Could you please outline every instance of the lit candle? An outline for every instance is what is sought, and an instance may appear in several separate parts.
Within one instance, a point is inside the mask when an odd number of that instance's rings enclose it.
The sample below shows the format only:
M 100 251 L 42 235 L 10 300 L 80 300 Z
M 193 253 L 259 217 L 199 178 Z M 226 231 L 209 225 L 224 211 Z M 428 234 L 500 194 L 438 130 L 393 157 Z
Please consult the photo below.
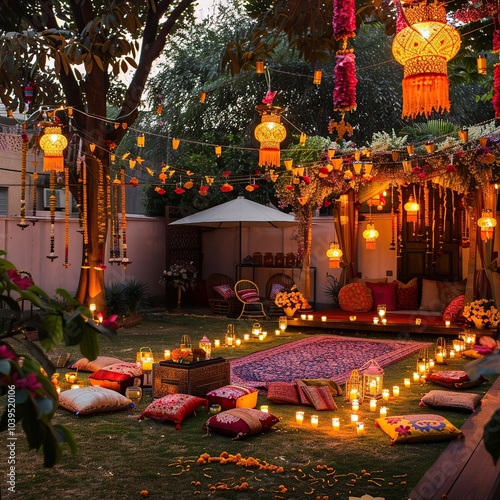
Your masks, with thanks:
M 152 371 L 153 367 L 153 359 L 150 357 L 148 357 L 142 360 L 142 369 L 144 372 L 148 372 Z
M 219 339 L 215 339 L 214 342 L 214 346 L 215 348 L 219 348 L 220 346 L 220 341 Z
M 326 322 L 327 321 L 327 317 L 325 316 L 321 316 L 321 320 L 322 322 Z
M 386 408 L 385 406 L 380 408 L 380 417 L 386 417 L 387 415 L 387 406 Z
M 369 390 L 370 395 L 375 395 L 376 393 L 376 380 L 372 380 L 370 383 Z
M 241 346 L 241 340 L 240 338 L 236 338 L 235 341 L 235 346 L 237 347 Z
M 308 320 L 312 321 L 313 319 L 313 315 L 308 315 L 307 318 Z
M 413 374 L 413 378 L 414 382 L 418 382 L 420 380 L 420 376 L 418 372 L 414 372 Z
M 247 341 L 250 339 L 250 335 L 248 334 L 244 334 L 244 340 Z
M 296 414 L 296 421 L 298 424 L 302 424 L 304 419 L 304 412 L 302 411 L 297 411 Z
M 60 394 L 61 390 L 60 386 L 57 386 L 56 389 L 57 394 Z
M 405 378 L 404 381 L 404 386 L 405 388 L 409 388 L 411 384 L 410 378 Z M 418 374 L 417 375 L 418 377 Z
M 371 412 L 375 412 L 377 407 L 377 400 L 375 399 L 371 399 L 370 401 L 370 405 L 369 407 Z
M 167 349 L 165 350 L 164 351 L 164 358 L 165 360 L 169 360 L 171 355 L 171 351 Z
M 449 352 L 450 359 L 451 358 L 455 358 L 455 352 L 452 348 Z
M 275 335 L 278 336 L 280 335 L 281 331 L 278 329 L 275 330 Z
M 269 408 L 268 405 L 261 405 L 260 407 L 260 411 L 265 412 L 263 413 L 267 413 L 269 412 Z
M 340 422 L 339 418 L 335 417 L 333 418 L 332 419 L 332 426 L 334 431 L 338 431 L 340 427 Z
M 436 362 L 439 363 L 443 363 L 444 361 L 444 357 L 442 352 L 437 352 L 436 355 Z
M 359 401 L 356 399 L 355 398 L 352 402 L 352 411 L 357 412 L 359 409 Z
M 71 389 L 79 389 L 80 387 L 80 385 L 78 384 L 72 384 L 71 387 Z
M 306 320 L 307 317 L 306 314 L 301 314 L 301 318 L 302 320 Z
M 311 425 L 313 428 L 317 428 L 319 422 L 318 415 L 312 415 L 311 418 Z
M 415 321 L 415 325 L 420 326 L 421 324 L 421 318 L 416 318 Z
M 356 413 L 352 413 L 351 416 L 351 422 L 352 424 L 356 424 L 358 421 L 358 414 Z
M 426 366 L 425 362 L 420 362 L 418 366 L 419 375 L 424 375 L 426 370 Z
M 381 319 L 381 323 L 384 325 L 388 324 L 387 323 L 387 319 L 385 317 Z
M 262 334 L 259 334 L 259 337 L 258 337 L 260 341 L 263 341 L 265 337 L 264 334 L 260 333 Z
M 400 389 L 399 391 L 399 386 L 393 386 L 393 396 L 395 397 L 399 397 Z
M 66 378 L 69 383 L 72 384 L 75 382 L 76 382 L 77 376 L 76 374 L 69 374 Z
M 355 315 L 351 315 L 350 317 L 349 315 L 349 320 L 353 322 L 356 321 L 357 317 Z
M 383 389 L 382 392 L 382 397 L 384 401 L 388 401 L 389 399 L 389 389 Z
M 377 324 L 375 325 L 379 324 L 379 319 L 378 317 L 374 317 L 373 320 L 373 324 Z
M 357 422 L 356 427 L 358 437 L 359 436 L 365 435 L 364 423 L 362 422 Z
M 351 389 L 350 392 L 349 399 L 352 401 L 356 399 L 357 399 L 357 390 L 355 389 Z
M 451 322 L 448 320 L 445 321 L 445 326 L 448 327 L 450 327 Z

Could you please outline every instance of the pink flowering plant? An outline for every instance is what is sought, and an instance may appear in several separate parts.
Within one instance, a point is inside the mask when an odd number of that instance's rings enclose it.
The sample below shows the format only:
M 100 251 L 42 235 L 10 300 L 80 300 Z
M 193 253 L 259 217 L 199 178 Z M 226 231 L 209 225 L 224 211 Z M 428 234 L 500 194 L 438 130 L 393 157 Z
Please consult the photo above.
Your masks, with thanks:
M 91 311 L 72 297 L 67 291 L 58 288 L 56 297 L 51 297 L 34 283 L 28 273 L 18 272 L 13 264 L 4 258 L 6 252 L 0 251 L 0 394 L 4 407 L 0 420 L 0 432 L 9 432 L 15 428 L 23 429 L 30 449 L 43 449 L 44 466 L 51 467 L 60 461 L 64 447 L 68 447 L 70 451 L 75 452 L 75 442 L 70 431 L 61 425 L 52 424 L 51 420 L 58 405 L 58 395 L 50 378 L 56 369 L 43 353 L 62 343 L 69 345 L 80 345 L 81 354 L 90 359 L 95 359 L 99 352 L 98 334 L 112 335 L 113 331 L 93 321 Z M 25 338 L 24 334 L 28 326 L 38 330 L 41 347 Z M 20 305 L 24 302 L 33 306 L 33 314 L 26 318 Z M 15 402 L 15 413 L 10 410 Z

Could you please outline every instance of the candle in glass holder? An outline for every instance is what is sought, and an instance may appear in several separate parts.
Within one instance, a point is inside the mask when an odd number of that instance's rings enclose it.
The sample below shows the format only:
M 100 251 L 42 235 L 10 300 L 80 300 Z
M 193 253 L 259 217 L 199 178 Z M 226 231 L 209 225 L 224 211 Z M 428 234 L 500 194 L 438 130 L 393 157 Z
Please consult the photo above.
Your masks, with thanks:
M 235 346 L 237 347 L 241 346 L 241 340 L 240 338 L 236 338 L 235 341 Z
M 306 314 L 301 314 L 301 318 L 302 320 L 306 320 L 307 316 Z
M 349 397 L 350 401 L 357 399 L 357 390 L 355 389 L 351 389 L 350 392 Z
M 373 324 L 377 324 L 375 325 L 379 324 L 379 318 L 377 317 L 373 317 Z
M 381 319 L 381 321 L 382 325 L 386 325 L 387 323 L 387 317 L 386 319 L 385 317 Z
M 444 356 L 443 352 L 436 352 L 435 357 L 436 355 L 436 362 L 439 363 L 443 363 L 444 361 Z
M 214 346 L 215 348 L 219 348 L 220 346 L 220 341 L 219 339 L 215 339 L 214 342 Z
M 332 418 L 332 426 L 334 431 L 338 431 L 340 427 L 340 419 L 336 417 Z
M 171 355 L 171 351 L 167 349 L 165 349 L 164 352 L 164 358 L 165 360 L 169 360 Z
M 318 426 L 319 420 L 318 415 L 312 415 L 311 418 L 311 425 L 313 428 L 317 428 Z
M 356 424 L 357 423 L 359 418 L 357 413 L 352 413 L 351 416 L 351 422 L 352 424 Z
M 244 334 L 244 340 L 247 341 L 250 339 L 250 335 L 248 334 Z
M 304 412 L 302 411 L 297 411 L 296 414 L 296 423 L 301 424 L 303 423 L 304 417 Z
M 260 341 L 263 341 L 265 337 L 261 332 L 258 337 Z
M 393 386 L 393 396 L 395 397 L 399 397 L 400 389 L 399 391 L 399 386 Z
M 418 372 L 414 372 L 413 374 L 413 378 L 414 382 L 418 382 L 420 380 L 420 376 Z
M 278 329 L 275 330 L 275 335 L 278 336 L 280 335 L 281 331 Z
M 371 412 L 375 412 L 377 407 L 377 401 L 376 399 L 372 399 L 371 398 L 369 407 Z
M 445 327 L 450 327 L 451 323 L 450 320 L 446 320 L 445 323 Z
M 356 428 L 357 434 L 358 436 L 362 436 L 366 434 L 365 428 L 364 427 L 364 423 L 362 422 L 357 422 L 356 424 Z
M 409 388 L 411 384 L 410 378 L 404 378 L 404 386 L 405 388 Z
M 386 417 L 387 415 L 387 406 L 386 408 L 385 406 L 380 408 L 380 417 Z
M 431 358 L 430 360 L 429 358 L 429 367 L 430 369 L 434 368 L 435 364 L 435 360 Z M 425 371 L 424 369 L 424 373 L 425 375 Z
M 384 401 L 388 401 L 389 399 L 389 389 L 383 389 L 382 392 L 382 397 Z
M 80 387 L 80 385 L 78 384 L 72 384 L 71 387 L 71 389 L 79 389 Z
M 313 315 L 308 315 L 307 318 L 310 322 L 311 321 L 313 320 Z
M 421 324 L 421 318 L 416 318 L 415 321 L 415 325 L 420 326 Z
M 451 358 L 455 358 L 455 351 L 452 349 L 450 349 L 449 353 L 449 357 Z
M 326 322 L 327 320 L 327 316 L 321 316 L 321 320 L 322 322 Z
M 269 408 L 268 405 L 261 405 L 260 407 L 260 411 L 265 412 L 263 413 L 267 413 L 269 412 Z
M 359 411 L 359 401 L 356 399 L 355 398 L 352 402 L 352 411 L 355 412 Z
M 353 322 L 356 321 L 357 317 L 354 315 L 350 315 L 349 318 L 349 320 Z

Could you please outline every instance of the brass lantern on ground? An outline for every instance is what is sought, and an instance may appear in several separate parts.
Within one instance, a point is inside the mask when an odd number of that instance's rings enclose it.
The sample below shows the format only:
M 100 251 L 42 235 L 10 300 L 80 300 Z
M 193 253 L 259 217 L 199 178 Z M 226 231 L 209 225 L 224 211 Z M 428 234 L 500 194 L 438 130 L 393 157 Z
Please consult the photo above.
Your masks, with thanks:
M 61 133 L 62 131 L 60 126 L 47 126 L 44 130 L 44 134 L 40 139 L 40 146 L 44 152 L 43 171 L 52 171 L 60 172 L 64 170 L 64 161 L 63 152 L 68 144 L 66 137 Z
M 379 365 L 376 360 L 371 360 L 361 368 L 361 372 L 363 377 L 363 396 L 374 399 L 378 399 L 382 397 L 383 381 L 384 371 Z
M 286 137 L 286 129 L 281 123 L 280 116 L 284 110 L 283 108 L 266 104 L 262 104 L 255 107 L 261 116 L 261 123 L 255 129 L 254 133 L 255 137 L 260 143 L 258 166 L 271 166 L 280 167 L 280 144 Z

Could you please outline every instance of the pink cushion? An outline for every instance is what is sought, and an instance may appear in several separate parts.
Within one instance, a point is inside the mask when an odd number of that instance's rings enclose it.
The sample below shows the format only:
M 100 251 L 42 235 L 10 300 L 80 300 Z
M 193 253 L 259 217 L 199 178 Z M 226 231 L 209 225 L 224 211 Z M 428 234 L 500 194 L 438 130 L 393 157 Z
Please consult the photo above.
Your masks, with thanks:
M 266 431 L 279 421 L 279 418 L 271 414 L 256 409 L 244 408 L 236 408 L 221 412 L 209 418 L 206 424 L 208 431 L 212 431 L 221 434 L 233 437 L 235 439 L 242 439 Z
M 464 308 L 465 300 L 465 295 L 460 295 L 451 301 L 446 308 L 443 314 L 443 319 L 448 319 L 451 321 L 455 321 L 461 314 Z
M 258 302 L 261 300 L 260 299 L 255 289 L 245 289 L 243 290 L 239 290 L 238 292 L 238 296 L 245 302 Z
M 172 393 L 153 401 L 138 417 L 139 420 L 148 417 L 158 421 L 173 421 L 176 425 L 176 429 L 181 429 L 180 423 L 188 416 L 195 412 L 200 406 L 204 406 L 206 411 L 208 411 L 208 400 L 191 395 L 176 393 Z
M 419 308 L 418 293 L 418 282 L 417 278 L 413 278 L 405 284 L 397 280 L 392 281 L 397 284 L 396 291 L 396 305 L 398 310 L 416 310 Z
M 371 310 L 373 302 L 372 294 L 369 288 L 363 284 L 359 283 L 349 283 L 341 288 L 338 295 L 339 304 L 342 310 L 350 312 L 362 312 Z
M 297 388 L 295 383 L 287 382 L 282 382 L 279 381 L 275 382 L 267 382 L 267 388 L 268 392 L 266 398 L 276 403 L 300 404 Z
M 216 291 L 223 299 L 228 300 L 234 298 L 235 298 L 235 296 L 233 288 L 228 285 L 224 284 L 221 285 L 213 287 L 214 291 Z
M 394 282 L 388 283 L 373 283 L 367 282 L 366 285 L 371 291 L 373 296 L 373 301 L 372 310 L 376 309 L 379 304 L 386 304 L 386 311 L 393 311 L 397 309 L 396 298 L 396 289 L 398 285 Z

